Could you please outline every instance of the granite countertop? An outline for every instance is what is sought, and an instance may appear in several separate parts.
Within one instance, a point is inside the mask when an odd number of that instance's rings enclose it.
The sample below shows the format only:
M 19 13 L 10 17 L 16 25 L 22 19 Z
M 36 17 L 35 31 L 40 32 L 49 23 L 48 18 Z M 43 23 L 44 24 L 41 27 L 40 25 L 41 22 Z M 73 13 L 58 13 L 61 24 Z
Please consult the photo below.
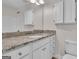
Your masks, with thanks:
M 45 38 L 49 36 L 56 34 L 52 32 L 53 33 L 40 33 L 27 35 L 14 37 L 7 38 L 3 38 L 2 41 L 2 45 L 3 51 L 7 51 L 17 47 L 21 45 L 27 44 L 34 41 L 39 40 L 43 38 Z

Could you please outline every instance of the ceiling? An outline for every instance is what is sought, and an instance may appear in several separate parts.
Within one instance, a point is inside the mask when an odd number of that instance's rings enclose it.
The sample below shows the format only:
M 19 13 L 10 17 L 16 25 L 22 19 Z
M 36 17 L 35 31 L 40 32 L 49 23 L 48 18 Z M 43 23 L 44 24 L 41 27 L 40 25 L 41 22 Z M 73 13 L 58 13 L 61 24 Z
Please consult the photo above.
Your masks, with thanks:
M 34 6 L 35 5 L 31 4 L 28 0 L 2 0 L 2 4 L 5 5 L 18 9 L 22 9 L 22 10 L 26 9 L 30 7 L 30 8 Z M 61 0 L 44 0 L 45 2 L 45 4 L 54 4 L 60 1 Z

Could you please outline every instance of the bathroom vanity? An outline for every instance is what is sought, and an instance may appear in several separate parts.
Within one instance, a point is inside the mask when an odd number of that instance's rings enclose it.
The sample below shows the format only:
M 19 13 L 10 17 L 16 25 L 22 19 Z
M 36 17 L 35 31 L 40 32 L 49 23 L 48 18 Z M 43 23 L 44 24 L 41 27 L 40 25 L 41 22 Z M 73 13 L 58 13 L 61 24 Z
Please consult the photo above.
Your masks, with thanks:
M 11 59 L 51 59 L 54 55 L 56 51 L 54 50 L 56 50 L 55 46 L 56 48 L 56 43 L 55 42 L 56 38 L 55 37 L 55 33 L 51 32 L 53 33 L 37 33 L 32 35 L 20 36 L 15 37 L 5 38 L 3 40 L 3 58 L 5 59 L 7 57 L 8 58 L 9 57 Z

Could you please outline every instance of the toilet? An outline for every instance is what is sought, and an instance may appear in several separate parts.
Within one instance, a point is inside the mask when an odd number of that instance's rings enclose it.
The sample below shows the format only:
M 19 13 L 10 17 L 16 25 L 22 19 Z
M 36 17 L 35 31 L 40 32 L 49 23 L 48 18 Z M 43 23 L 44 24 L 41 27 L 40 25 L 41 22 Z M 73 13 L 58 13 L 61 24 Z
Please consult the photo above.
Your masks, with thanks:
M 77 57 L 67 54 L 66 53 L 63 57 L 63 59 L 77 59 Z
M 62 59 L 77 59 L 77 42 L 73 41 L 66 40 L 65 43 L 65 50 L 64 48 L 65 54 Z

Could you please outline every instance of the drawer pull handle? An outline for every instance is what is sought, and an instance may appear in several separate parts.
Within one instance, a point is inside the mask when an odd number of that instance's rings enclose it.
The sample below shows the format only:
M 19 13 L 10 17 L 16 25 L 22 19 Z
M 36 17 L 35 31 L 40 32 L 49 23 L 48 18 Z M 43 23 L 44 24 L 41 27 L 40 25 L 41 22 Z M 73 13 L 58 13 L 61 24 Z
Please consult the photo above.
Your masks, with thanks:
M 47 48 L 43 48 L 42 51 L 45 51 L 46 49 Z

